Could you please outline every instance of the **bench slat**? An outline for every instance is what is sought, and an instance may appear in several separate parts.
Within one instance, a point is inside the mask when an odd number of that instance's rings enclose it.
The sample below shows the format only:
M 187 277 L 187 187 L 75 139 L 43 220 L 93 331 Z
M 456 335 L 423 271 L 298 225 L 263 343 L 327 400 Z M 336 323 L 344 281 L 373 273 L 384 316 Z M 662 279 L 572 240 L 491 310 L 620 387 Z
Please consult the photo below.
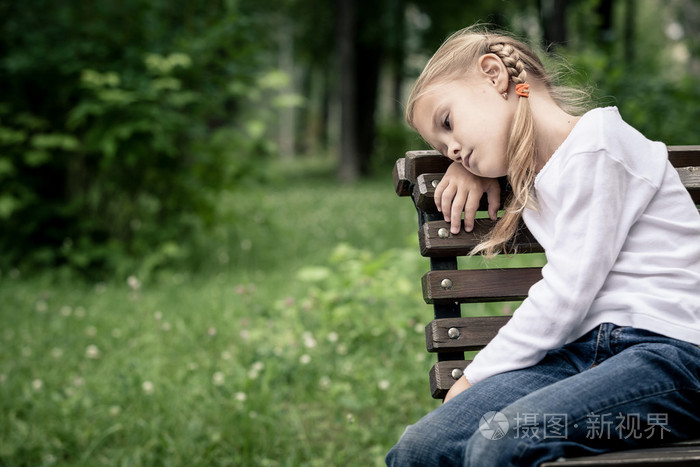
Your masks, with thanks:
M 449 224 L 442 220 L 425 222 L 419 231 L 419 241 L 421 255 L 427 257 L 465 256 L 478 244 L 479 240 L 493 228 L 495 222 L 488 219 L 476 219 L 473 232 L 466 232 L 462 230 L 457 234 L 451 234 Z M 517 253 L 540 253 L 544 251 L 531 233 L 524 226 L 512 243 L 516 248 Z
M 426 347 L 429 352 L 450 351 L 466 351 L 481 350 L 497 334 L 499 329 L 510 320 L 510 316 L 484 316 L 482 317 L 448 318 L 434 320 L 426 326 Z
M 635 449 L 608 453 L 587 457 L 580 457 L 543 463 L 541 467 L 557 467 L 561 466 L 572 467 L 605 466 L 679 466 L 700 465 L 700 447 L 680 443 L 676 445 L 672 445 L 653 448 Z
M 668 146 L 669 159 L 674 167 L 681 167 L 700 166 L 700 146 L 694 145 L 679 145 L 675 146 Z
M 435 204 L 434 197 L 435 188 L 444 175 L 443 173 L 423 173 L 418 176 L 412 192 L 414 201 L 417 208 L 426 213 L 435 213 L 439 212 Z M 498 179 L 501 186 L 500 207 L 504 206 L 511 191 L 510 187 L 507 183 L 506 178 L 504 177 Z M 479 204 L 478 211 L 488 211 L 488 198 L 485 193 L 481 199 Z
M 465 360 L 452 360 L 448 361 L 440 361 L 435 363 L 429 372 L 431 396 L 436 399 L 443 399 L 447 393 L 449 389 L 459 377 L 461 377 L 463 370 L 472 362 Z M 457 372 L 453 374 L 454 370 L 458 370 Z
M 677 169 L 681 180 L 683 184 L 689 192 L 695 204 L 700 204 L 700 166 L 698 167 L 685 167 Z
M 392 174 L 395 190 L 398 196 L 409 196 L 411 193 L 411 183 L 406 175 L 405 162 L 405 158 L 401 158 L 396 161 Z
M 402 160 L 400 167 L 398 161 L 394 168 L 394 183 L 396 191 L 399 196 L 408 196 L 412 193 L 408 187 L 416 184 L 419 175 L 428 173 L 439 174 L 443 173 L 451 163 L 449 159 L 441 155 L 438 151 L 430 150 L 424 150 L 420 151 L 408 151 Z M 685 167 L 700 166 L 700 146 L 668 146 L 669 159 L 674 167 L 678 168 Z
M 525 299 L 531 286 L 542 278 L 540 267 L 532 268 L 468 270 L 455 270 L 429 271 L 422 278 L 422 283 L 424 300 L 429 304 L 458 302 L 463 303 L 502 301 L 515 301 Z M 503 284 L 508 284 L 508 290 L 504 290 Z
M 438 151 L 432 150 L 420 150 L 418 151 L 409 151 L 405 153 L 406 163 L 406 176 L 411 183 L 415 185 L 418 175 L 425 173 L 444 173 L 452 162 L 450 159 L 442 155 Z

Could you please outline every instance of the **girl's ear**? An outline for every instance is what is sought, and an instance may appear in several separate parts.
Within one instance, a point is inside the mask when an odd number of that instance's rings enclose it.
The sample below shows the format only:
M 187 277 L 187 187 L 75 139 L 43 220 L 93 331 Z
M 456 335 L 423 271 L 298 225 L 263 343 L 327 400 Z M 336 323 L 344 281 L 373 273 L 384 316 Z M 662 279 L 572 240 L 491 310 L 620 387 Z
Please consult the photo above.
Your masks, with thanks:
M 478 69 L 484 77 L 488 79 L 500 94 L 509 90 L 510 77 L 505 66 L 500 58 L 497 55 L 489 53 L 481 56 L 478 61 Z

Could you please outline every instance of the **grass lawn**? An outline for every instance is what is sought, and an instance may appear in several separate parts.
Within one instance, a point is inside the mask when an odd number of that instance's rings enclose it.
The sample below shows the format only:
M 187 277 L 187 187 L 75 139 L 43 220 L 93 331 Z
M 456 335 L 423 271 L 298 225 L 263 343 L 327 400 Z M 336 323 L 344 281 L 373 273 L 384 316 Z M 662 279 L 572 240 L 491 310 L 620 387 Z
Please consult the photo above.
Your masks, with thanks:
M 424 350 L 423 326 L 432 318 L 430 308 L 422 303 L 419 278 L 429 265 L 417 255 L 416 220 L 410 201 L 395 196 L 390 177 L 346 186 L 336 184 L 320 171 L 290 167 L 284 181 L 242 188 L 221 197 L 222 222 L 210 238 L 212 259 L 205 272 L 167 271 L 148 277 L 129 276 L 98 283 L 68 281 L 50 273 L 27 278 L 18 271 L 4 272 L 0 277 L 0 455 L 0 465 L 206 465 L 279 466 L 378 465 L 406 426 L 438 404 L 429 395 L 427 372 L 434 361 Z

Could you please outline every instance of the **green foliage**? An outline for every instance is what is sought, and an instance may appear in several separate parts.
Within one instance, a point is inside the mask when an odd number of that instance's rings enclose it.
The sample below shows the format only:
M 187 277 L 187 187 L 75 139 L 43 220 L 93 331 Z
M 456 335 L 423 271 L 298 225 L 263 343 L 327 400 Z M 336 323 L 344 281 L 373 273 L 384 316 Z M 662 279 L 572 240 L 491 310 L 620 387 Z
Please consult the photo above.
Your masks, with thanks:
M 88 273 L 113 272 L 127 267 L 119 262 L 128 257 L 154 268 L 194 255 L 188 239 L 212 225 L 218 192 L 246 176 L 256 176 L 256 164 L 272 151 L 265 132 L 270 119 L 255 119 L 240 109 L 260 103 L 251 97 L 259 89 L 276 85 L 264 82 L 266 40 L 259 40 L 261 23 L 234 3 L 191 2 L 176 9 L 167 1 L 48 2 L 35 0 L 26 4 L 2 3 L 0 83 L 4 90 L 0 100 L 0 247 L 5 253 L 0 261 L 0 268 L 65 265 Z M 289 101 L 271 105 L 297 105 Z
M 378 465 L 405 425 L 435 406 L 428 395 L 426 374 L 431 362 L 423 347 L 423 312 L 430 309 L 422 301 L 417 279 L 421 264 L 415 248 L 390 250 L 379 256 L 340 243 L 326 261 L 285 274 L 268 273 L 264 280 L 237 283 L 235 274 L 196 280 L 178 275 L 158 284 L 142 283 L 132 276 L 127 283 L 100 284 L 95 287 L 18 280 L 5 276 L 0 281 L 5 328 L 0 337 L 4 351 L 0 357 L 0 464 L 80 465 L 97 463 L 140 465 Z

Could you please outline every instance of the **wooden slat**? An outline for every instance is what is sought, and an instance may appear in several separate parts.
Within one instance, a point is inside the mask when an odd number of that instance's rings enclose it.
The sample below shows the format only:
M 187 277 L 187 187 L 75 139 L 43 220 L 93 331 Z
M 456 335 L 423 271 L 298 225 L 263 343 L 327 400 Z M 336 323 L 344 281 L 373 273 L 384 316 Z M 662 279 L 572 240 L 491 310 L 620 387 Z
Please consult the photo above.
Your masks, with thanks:
M 411 183 L 408 179 L 406 175 L 405 166 L 405 158 L 401 158 L 396 161 L 392 173 L 394 184 L 395 190 L 398 196 L 409 196 L 411 193 Z
M 679 167 L 700 166 L 700 146 L 696 145 L 691 146 L 668 146 L 669 159 L 673 166 L 678 168 Z
M 692 167 L 685 167 L 677 169 L 681 180 L 683 184 L 689 192 L 695 204 L 700 204 L 700 166 L 694 166 Z
M 446 318 L 434 320 L 426 326 L 426 347 L 429 352 L 458 351 L 468 351 L 479 350 L 487 345 L 497 333 L 500 328 L 510 320 L 510 316 L 487 316 L 483 317 Z
M 450 225 L 444 221 L 431 221 L 424 223 L 419 232 L 419 241 L 421 256 L 432 257 L 463 256 L 468 254 L 493 227 L 495 222 L 488 219 L 476 219 L 473 232 L 466 232 L 462 229 L 458 234 L 451 234 Z M 515 238 L 509 245 L 508 252 L 525 253 L 532 253 L 544 251 L 531 233 L 523 226 Z
M 417 208 L 424 212 L 431 213 L 437 213 L 438 211 L 434 201 L 434 192 L 437 185 L 442 178 L 443 174 L 441 173 L 428 173 L 426 174 L 420 174 L 417 178 L 416 183 L 413 189 L 413 198 Z
M 419 151 L 407 151 L 405 157 L 405 167 L 407 179 L 413 184 L 415 184 L 418 176 L 424 173 L 444 173 L 452 162 L 450 159 L 441 155 L 438 151 L 430 150 L 421 150 Z
M 453 376 L 453 370 L 459 370 L 458 377 L 461 376 L 462 372 L 472 361 L 458 360 L 436 362 L 429 372 L 431 396 L 436 399 L 443 399 L 456 380 Z
M 435 187 L 432 182 L 441 180 L 443 174 L 437 173 L 428 173 L 418 175 L 413 189 L 413 193 L 417 208 L 428 213 L 434 213 L 438 212 L 434 201 L 434 195 Z M 690 193 L 695 203 L 700 205 L 700 166 L 680 167 L 676 168 L 683 183 Z M 487 198 L 485 194 L 480 201 L 479 211 L 485 211 L 488 209 Z M 501 206 L 505 206 L 506 198 L 508 193 L 502 190 L 501 197 Z
M 541 279 L 541 268 L 516 268 L 511 269 L 458 270 L 444 271 L 429 271 L 422 278 L 422 283 L 424 300 L 429 304 L 454 302 L 465 303 L 501 301 L 513 301 L 525 299 L 531 286 Z M 504 290 L 504 284 L 508 284 L 507 290 Z
M 593 456 L 573 458 L 542 463 L 541 467 L 558 467 L 562 466 L 569 467 L 610 466 L 685 466 L 700 465 L 700 447 L 679 443 L 679 445 L 672 445 L 653 448 L 636 449 L 607 453 Z
M 425 173 L 418 176 L 413 189 L 413 197 L 416 207 L 422 211 L 428 213 L 438 213 L 435 203 L 434 196 L 435 188 L 444 175 L 443 173 Z M 485 192 L 480 201 L 478 211 L 488 211 L 488 199 Z M 501 189 L 501 195 L 500 206 L 504 206 L 507 198 L 510 193 L 510 189 Z M 506 186 L 505 179 L 503 179 L 501 185 Z

